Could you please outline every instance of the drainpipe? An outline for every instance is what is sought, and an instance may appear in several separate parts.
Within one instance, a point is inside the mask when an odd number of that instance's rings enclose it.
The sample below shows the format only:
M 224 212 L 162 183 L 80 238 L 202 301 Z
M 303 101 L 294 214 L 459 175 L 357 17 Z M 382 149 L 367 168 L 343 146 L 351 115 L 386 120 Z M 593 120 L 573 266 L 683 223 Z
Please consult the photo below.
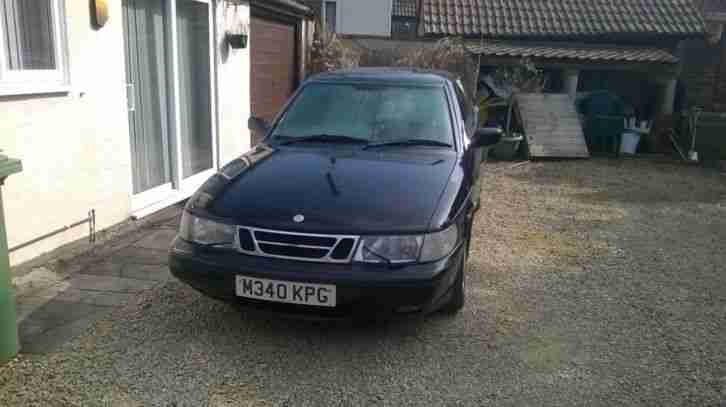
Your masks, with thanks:
M 672 115 L 674 112 L 674 106 L 676 94 L 677 81 L 677 77 L 671 77 L 669 78 L 664 78 L 660 80 L 660 96 L 658 106 L 658 114 L 663 115 Z
M 18 334 L 16 320 L 15 300 L 13 295 L 10 271 L 8 248 L 2 200 L 2 193 L 1 188 L 5 180 L 9 175 L 22 171 L 22 166 L 19 160 L 11 159 L 4 155 L 0 154 L 0 364 L 4 364 L 17 355 L 19 348 Z

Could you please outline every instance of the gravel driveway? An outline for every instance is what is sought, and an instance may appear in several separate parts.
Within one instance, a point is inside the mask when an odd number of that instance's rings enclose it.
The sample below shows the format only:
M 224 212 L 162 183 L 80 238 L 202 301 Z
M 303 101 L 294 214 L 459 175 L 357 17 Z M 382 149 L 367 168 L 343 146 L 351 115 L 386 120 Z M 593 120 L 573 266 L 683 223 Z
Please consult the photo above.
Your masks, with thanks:
M 507 163 L 488 164 L 481 210 L 476 220 L 467 306 L 458 317 L 433 316 L 425 320 L 372 326 L 317 324 L 268 319 L 242 314 L 174 282 L 148 293 L 66 345 L 62 352 L 43 356 L 25 356 L 0 369 L 0 405 L 165 406 L 408 406 L 613 406 L 617 405 L 726 406 L 726 176 L 698 169 L 648 160 L 597 160 L 532 163 L 512 169 Z

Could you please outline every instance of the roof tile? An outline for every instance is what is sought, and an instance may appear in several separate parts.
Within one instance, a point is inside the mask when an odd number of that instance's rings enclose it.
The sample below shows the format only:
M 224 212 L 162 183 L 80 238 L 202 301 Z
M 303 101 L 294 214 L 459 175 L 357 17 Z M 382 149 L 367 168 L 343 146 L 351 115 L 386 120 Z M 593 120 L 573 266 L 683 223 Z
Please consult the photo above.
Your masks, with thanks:
M 704 31 L 704 24 L 700 13 L 689 0 L 421 0 L 421 16 L 424 34 L 435 35 L 453 35 L 465 32 L 471 35 L 523 37 L 601 36 L 613 34 L 663 34 L 682 36 L 701 35 Z M 394 0 L 394 11 L 395 3 L 408 0 Z
M 417 0 L 393 0 L 393 8 L 392 15 L 395 17 L 417 17 Z
M 547 45 L 533 45 L 495 41 L 478 44 L 471 43 L 467 46 L 472 53 L 488 56 L 515 57 L 525 57 L 549 59 L 568 59 L 594 61 L 613 61 L 632 62 L 665 63 L 673 64 L 679 62 L 678 58 L 667 50 L 656 48 L 596 45 L 591 44 L 574 46 L 553 44 Z

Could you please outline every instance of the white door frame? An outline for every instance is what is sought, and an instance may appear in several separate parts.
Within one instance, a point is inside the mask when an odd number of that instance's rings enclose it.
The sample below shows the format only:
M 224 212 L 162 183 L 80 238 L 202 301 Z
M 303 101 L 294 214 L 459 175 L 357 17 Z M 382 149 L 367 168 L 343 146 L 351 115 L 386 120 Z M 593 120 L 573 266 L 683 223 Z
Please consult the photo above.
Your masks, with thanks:
M 166 28 L 167 36 L 166 50 L 168 58 L 171 62 L 171 85 L 169 90 L 171 95 L 170 128 L 170 142 L 171 182 L 131 196 L 131 204 L 132 216 L 136 218 L 142 217 L 186 199 L 198 189 L 205 180 L 215 173 L 219 166 L 216 94 L 217 70 L 215 1 L 211 0 L 164 0 L 169 23 Z M 209 24 L 210 94 L 210 134 L 212 138 L 212 168 L 185 178 L 183 178 L 182 148 L 179 130 L 181 126 L 181 109 L 179 93 L 180 85 L 180 70 L 178 52 L 179 48 L 177 26 L 177 1 L 192 1 L 208 5 Z

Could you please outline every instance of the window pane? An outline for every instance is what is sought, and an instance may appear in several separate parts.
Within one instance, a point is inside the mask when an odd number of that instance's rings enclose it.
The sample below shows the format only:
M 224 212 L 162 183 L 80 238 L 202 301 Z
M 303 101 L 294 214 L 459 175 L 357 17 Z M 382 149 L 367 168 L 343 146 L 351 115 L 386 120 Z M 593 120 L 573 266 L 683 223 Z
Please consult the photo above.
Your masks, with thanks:
M 49 70 L 56 69 L 55 52 L 55 42 L 53 26 L 53 13 L 52 0 L 5 0 L 5 7 L 3 17 L 4 36 L 7 43 L 5 47 L 6 56 L 11 70 Z
M 182 155 L 182 176 L 185 178 L 211 168 L 213 164 L 213 149 L 211 127 L 212 126 L 210 84 L 210 55 L 209 38 L 210 34 L 208 4 L 189 0 L 178 0 L 177 5 L 177 29 L 178 39 L 180 116 L 181 126 L 180 130 Z
M 343 135 L 366 139 L 372 142 L 383 142 L 410 139 L 426 139 L 452 143 L 453 139 L 450 117 L 446 97 L 441 87 L 411 87 L 382 85 L 312 84 L 307 86 L 296 99 L 275 130 L 275 136 L 296 137 L 319 134 Z
M 336 3 L 329 1 L 325 3 L 325 13 L 326 27 L 328 32 L 332 33 L 336 33 L 336 15 L 337 17 L 336 8 Z
M 133 183 L 134 193 L 140 193 L 171 181 L 169 150 L 169 116 L 168 71 L 170 62 L 165 52 L 166 36 L 166 28 L 169 23 L 165 8 L 165 0 L 126 0 L 124 5 L 125 13 L 124 17 L 126 41 L 127 73 L 127 82 L 134 84 L 130 90 L 134 92 L 135 109 L 130 116 L 130 129 Z

